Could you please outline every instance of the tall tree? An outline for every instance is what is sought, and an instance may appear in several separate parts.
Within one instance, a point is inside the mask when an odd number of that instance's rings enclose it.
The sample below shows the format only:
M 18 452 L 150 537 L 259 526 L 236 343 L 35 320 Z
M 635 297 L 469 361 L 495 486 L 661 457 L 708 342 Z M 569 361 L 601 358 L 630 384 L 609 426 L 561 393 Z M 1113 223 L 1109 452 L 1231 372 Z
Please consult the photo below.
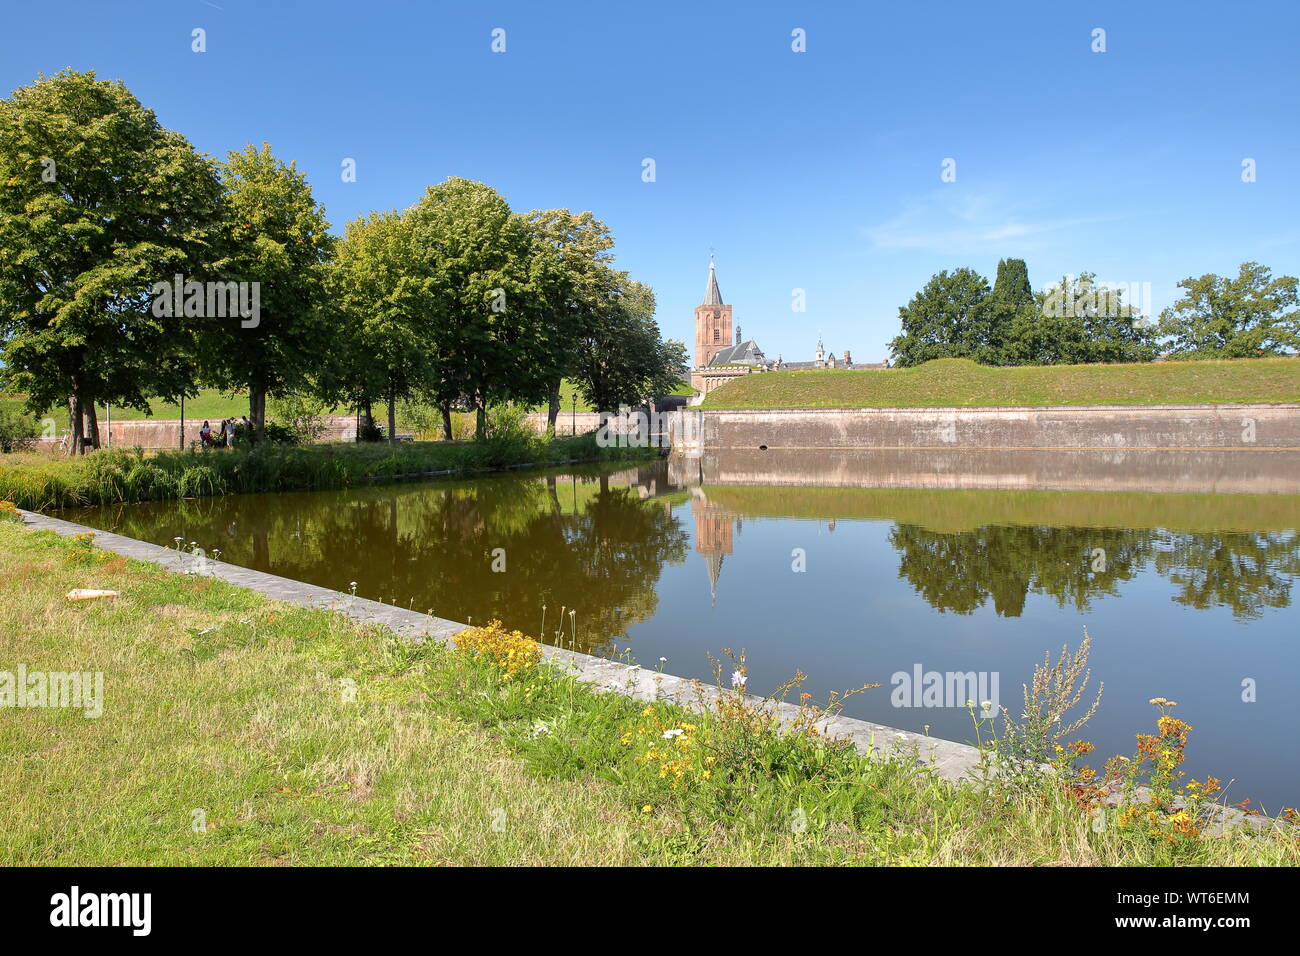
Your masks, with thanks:
M 102 81 L 92 72 L 65 71 L 17 90 L 0 104 L 0 341 L 3 345 L 0 381 L 7 388 L 28 393 L 28 407 L 39 415 L 56 402 L 67 401 L 72 452 L 80 452 L 87 421 L 93 444 L 99 443 L 93 403 L 106 400 L 148 412 L 150 395 L 174 398 L 193 390 L 192 331 L 181 322 L 153 315 L 150 291 L 154 283 L 202 270 L 212 257 L 211 243 L 218 231 L 220 190 L 214 169 L 179 133 L 165 129 L 120 81 Z
M 909 304 L 899 309 L 903 332 L 889 343 L 895 364 L 901 366 L 915 366 L 936 358 L 965 357 L 984 363 L 996 361 L 999 346 L 994 339 L 988 300 L 990 291 L 986 280 L 970 268 L 960 268 L 950 273 L 946 270 L 934 276 Z
M 997 361 L 1002 364 L 1011 364 L 1006 353 L 1008 339 L 1018 318 L 1035 309 L 1036 301 L 1028 276 L 1027 265 L 1023 259 L 1005 259 L 999 261 L 994 285 L 988 301 L 990 342 L 997 354 Z
M 1300 348 L 1300 311 L 1297 299 L 1297 278 L 1289 276 L 1273 277 L 1269 268 L 1254 262 L 1242 263 L 1236 278 L 1207 274 L 1178 282 L 1185 295 L 1160 314 L 1160 333 L 1171 338 L 1171 352 L 1178 356 L 1231 358 L 1288 353 Z
M 327 380 L 334 385 L 334 395 L 368 411 L 376 398 L 387 400 L 390 442 L 395 439 L 397 401 L 429 389 L 434 381 L 435 353 L 430 347 L 426 305 L 419 294 L 421 274 L 414 252 L 411 223 L 395 211 L 361 217 L 348 224 L 327 284 L 330 299 L 340 314 Z
M 548 322 L 542 289 L 546 282 L 547 261 L 533 255 L 533 237 L 526 221 L 512 212 L 503 197 L 483 183 L 454 177 L 428 189 L 419 202 L 405 213 L 412 222 L 417 292 L 427 308 L 429 345 L 438 355 L 438 375 L 433 396 L 441 405 L 465 396 L 477 412 L 476 435 L 485 436 L 488 405 L 513 401 L 535 406 L 547 398 L 561 344 Z
M 574 371 L 579 343 L 594 332 L 594 324 L 600 319 L 607 292 L 607 276 L 613 239 L 604 223 L 588 212 L 574 213 L 567 209 L 533 210 L 524 217 L 533 236 L 533 256 L 537 259 L 543 308 L 552 333 L 551 340 L 556 349 L 551 356 L 554 363 L 550 373 L 547 434 L 553 434 L 558 413 L 562 377 Z
M 600 318 L 580 343 L 572 373 L 576 388 L 590 406 L 600 411 L 613 411 L 624 405 L 635 406 L 654 396 L 671 390 L 681 382 L 687 371 L 685 344 L 673 340 L 663 341 L 654 318 L 655 300 L 653 290 L 622 273 L 609 270 L 606 296 Z
M 210 334 L 203 335 L 210 358 L 206 365 L 210 384 L 226 388 L 246 387 L 249 393 L 250 416 L 260 441 L 264 437 L 267 393 L 284 395 L 313 388 L 313 377 L 321 371 L 332 336 L 331 313 L 324 309 L 323 285 L 327 266 L 335 245 L 323 207 L 314 201 L 309 184 L 293 163 L 285 164 L 275 157 L 266 143 L 259 149 L 250 144 L 242 151 L 232 151 L 221 167 L 224 192 L 223 257 L 216 267 L 223 281 L 257 283 L 260 311 L 255 321 L 212 321 Z

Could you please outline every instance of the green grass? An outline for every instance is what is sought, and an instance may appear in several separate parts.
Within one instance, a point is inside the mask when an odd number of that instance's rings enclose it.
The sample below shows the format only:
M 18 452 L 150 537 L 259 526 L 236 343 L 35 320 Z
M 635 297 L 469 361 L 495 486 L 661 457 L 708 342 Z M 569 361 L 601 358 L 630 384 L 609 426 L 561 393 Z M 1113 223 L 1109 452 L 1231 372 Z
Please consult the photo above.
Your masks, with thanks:
M 1249 832 L 1165 844 L 1138 828 L 1097 830 L 1059 790 L 1013 796 L 949 784 L 907 761 L 868 760 L 825 740 L 774 732 L 767 725 L 602 694 L 546 666 L 506 680 L 490 660 L 431 643 L 415 646 L 330 612 L 280 605 L 213 579 L 173 574 L 0 519 L 0 634 L 5 635 L 3 669 L 104 672 L 104 711 L 96 720 L 65 709 L 23 709 L 0 714 L 0 739 L 7 770 L 0 778 L 0 865 L 753 864 L 1038 865 L 1295 864 L 1300 857 L 1294 835 Z M 680 747 L 698 757 L 684 784 L 638 756 L 662 743 L 659 729 L 685 725 L 718 756 L 710 779 L 690 741 Z M 73 587 L 104 587 L 122 592 L 114 601 L 71 603 L 63 595 Z
M 186 400 L 184 410 L 186 419 L 198 419 L 219 420 L 232 417 L 240 418 L 249 412 L 248 399 L 245 393 L 227 393 L 212 389 L 203 389 L 195 398 Z M 180 415 L 180 406 L 155 400 L 152 404 L 152 415 L 148 416 L 136 409 L 116 406 L 111 409 L 111 416 L 113 421 L 140 420 L 150 417 L 162 419 L 178 419 Z M 66 425 L 66 409 L 54 408 L 42 413 L 56 418 L 61 425 Z M 101 428 L 105 422 L 106 409 L 104 405 L 98 404 L 96 409 Z M 0 401 L 23 405 L 23 397 L 0 396 Z
M 239 449 L 161 452 L 149 456 L 113 448 L 74 458 L 53 458 L 42 452 L 14 453 L 0 456 L 0 498 L 24 508 L 41 511 L 76 506 L 246 493 L 343 488 L 371 480 L 451 470 L 461 473 L 494 470 L 517 465 L 643 457 L 656 450 L 598 447 L 594 434 L 548 440 L 529 437 L 489 439 L 482 442 L 414 442 L 363 444 L 329 444 L 300 447 L 263 446 L 250 451 Z
M 240 418 L 249 413 L 247 394 L 241 392 L 229 393 L 214 389 L 203 389 L 193 398 L 185 402 L 184 410 L 186 419 L 204 419 L 215 421 L 233 417 Z M 116 421 L 139 420 L 151 417 L 159 419 L 179 419 L 181 406 L 155 400 L 151 405 L 151 416 L 132 408 L 118 407 L 111 408 L 111 418 Z M 581 398 L 573 382 L 566 379 L 561 384 L 561 411 L 573 410 L 576 397 L 576 411 L 590 411 L 592 407 Z M 372 410 L 376 423 L 387 426 L 387 404 L 382 402 L 375 405 Z M 412 423 L 405 420 L 400 403 L 397 419 L 399 432 L 408 433 L 414 430 Z M 67 415 L 64 409 L 54 408 L 36 417 L 53 416 L 62 424 Z M 682 382 L 670 395 L 687 396 L 695 393 L 687 382 Z M 0 396 L 0 401 L 23 406 L 23 396 Z M 102 404 L 96 406 L 101 427 L 105 421 L 106 409 Z M 331 414 L 342 415 L 353 414 L 355 410 L 341 407 L 333 410 Z M 532 410 L 545 411 L 548 406 L 544 403 Z
M 711 391 L 702 407 L 710 409 L 1024 406 L 1195 403 L 1300 402 L 1300 358 L 1279 358 L 1167 362 L 1142 364 L 988 368 L 965 359 L 938 359 L 918 367 L 875 370 L 825 370 L 783 371 L 744 376 Z

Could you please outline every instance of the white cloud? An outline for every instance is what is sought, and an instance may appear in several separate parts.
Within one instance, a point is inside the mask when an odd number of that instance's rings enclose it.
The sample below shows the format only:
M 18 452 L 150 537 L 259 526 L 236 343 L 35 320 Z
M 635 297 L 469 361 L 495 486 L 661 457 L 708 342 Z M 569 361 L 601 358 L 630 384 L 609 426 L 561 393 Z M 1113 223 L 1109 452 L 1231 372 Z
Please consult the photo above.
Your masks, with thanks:
M 948 255 L 984 254 L 1001 256 L 1010 255 L 1020 256 L 1050 247 L 1056 234 L 1074 227 L 1105 221 L 1116 217 L 1087 216 L 1073 217 L 1035 217 L 1020 204 L 1011 203 L 992 193 L 978 194 L 958 193 L 950 187 L 907 202 L 900 213 L 882 223 L 863 229 L 864 234 L 875 248 L 910 249 Z

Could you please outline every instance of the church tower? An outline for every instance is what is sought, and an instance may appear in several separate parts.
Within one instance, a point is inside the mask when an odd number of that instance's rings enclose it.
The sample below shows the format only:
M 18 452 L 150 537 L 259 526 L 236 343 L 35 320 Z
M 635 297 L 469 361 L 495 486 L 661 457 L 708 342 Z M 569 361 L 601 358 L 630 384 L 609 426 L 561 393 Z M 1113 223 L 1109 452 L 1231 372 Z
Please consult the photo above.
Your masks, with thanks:
M 733 345 L 732 332 L 732 307 L 723 303 L 717 282 L 714 262 L 711 254 L 708 278 L 704 302 L 695 309 L 695 368 L 706 367 L 717 351 Z

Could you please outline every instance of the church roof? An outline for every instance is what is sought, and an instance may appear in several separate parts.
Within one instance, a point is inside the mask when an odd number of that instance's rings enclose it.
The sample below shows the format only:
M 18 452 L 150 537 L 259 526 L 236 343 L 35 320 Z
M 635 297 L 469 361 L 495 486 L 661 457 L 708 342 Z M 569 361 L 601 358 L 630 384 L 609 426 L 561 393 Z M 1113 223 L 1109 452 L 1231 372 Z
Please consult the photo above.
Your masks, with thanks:
M 741 364 L 758 366 L 765 363 L 765 357 L 753 339 L 721 349 L 715 353 L 708 366 L 717 366 Z
M 710 264 L 708 280 L 703 305 L 712 306 L 724 305 L 716 279 L 715 265 L 711 260 Z

